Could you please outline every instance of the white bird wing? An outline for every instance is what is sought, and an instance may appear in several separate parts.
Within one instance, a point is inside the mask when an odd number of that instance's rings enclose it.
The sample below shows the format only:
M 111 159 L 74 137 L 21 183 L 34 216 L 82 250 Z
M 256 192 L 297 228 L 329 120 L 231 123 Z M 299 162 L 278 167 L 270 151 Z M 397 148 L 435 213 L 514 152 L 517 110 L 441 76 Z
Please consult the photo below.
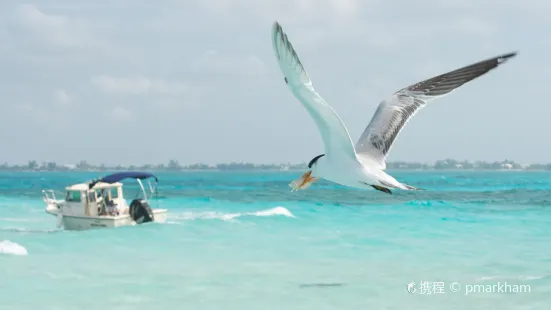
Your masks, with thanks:
M 372 165 L 382 169 L 386 169 L 386 157 L 399 133 L 408 121 L 431 100 L 444 96 L 468 82 L 485 74 L 517 54 L 513 52 L 475 63 L 453 71 L 425 80 L 402 89 L 393 94 L 389 99 L 381 102 L 368 125 L 355 145 L 358 159 L 366 165 Z
M 326 154 L 332 157 L 343 156 L 356 159 L 356 156 L 353 143 L 348 132 L 341 119 L 333 109 L 314 89 L 311 81 L 291 43 L 279 23 L 275 22 L 272 29 L 272 35 L 273 47 L 281 70 L 285 77 L 285 81 L 292 92 L 295 96 L 302 104 L 315 122 L 322 137 Z

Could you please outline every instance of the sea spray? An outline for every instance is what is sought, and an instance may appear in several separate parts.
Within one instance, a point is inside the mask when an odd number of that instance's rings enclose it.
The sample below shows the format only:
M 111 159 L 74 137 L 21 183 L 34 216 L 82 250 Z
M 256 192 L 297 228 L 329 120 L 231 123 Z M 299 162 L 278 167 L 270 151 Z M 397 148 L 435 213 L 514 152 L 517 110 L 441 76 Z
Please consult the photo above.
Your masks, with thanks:
M 28 255 L 26 248 L 16 243 L 12 242 L 8 240 L 3 240 L 5 241 L 0 241 L 0 254 L 21 255 Z

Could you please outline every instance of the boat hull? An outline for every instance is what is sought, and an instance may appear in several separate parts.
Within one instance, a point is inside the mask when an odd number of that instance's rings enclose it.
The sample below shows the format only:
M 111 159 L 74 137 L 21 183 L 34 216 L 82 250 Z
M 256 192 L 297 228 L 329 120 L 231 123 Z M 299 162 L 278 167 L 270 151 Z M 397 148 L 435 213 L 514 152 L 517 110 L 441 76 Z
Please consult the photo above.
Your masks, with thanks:
M 63 228 L 66 230 L 83 230 L 105 228 L 114 228 L 126 226 L 132 226 L 136 224 L 128 214 L 124 215 L 114 216 L 75 216 L 67 215 L 63 216 L 62 221 Z M 154 218 L 154 222 L 165 222 L 167 215 L 167 209 L 153 209 Z

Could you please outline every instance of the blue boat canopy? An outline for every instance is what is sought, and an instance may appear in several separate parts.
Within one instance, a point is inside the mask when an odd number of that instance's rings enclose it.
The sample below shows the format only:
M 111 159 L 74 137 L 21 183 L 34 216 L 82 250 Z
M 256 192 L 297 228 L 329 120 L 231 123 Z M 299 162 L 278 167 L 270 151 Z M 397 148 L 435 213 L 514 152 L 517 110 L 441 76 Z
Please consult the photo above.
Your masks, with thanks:
M 158 182 L 158 178 L 154 175 L 150 173 L 144 172 L 119 172 L 121 173 L 117 173 L 106 176 L 101 179 L 93 181 L 89 184 L 89 188 L 92 188 L 95 184 L 99 182 L 108 183 L 115 183 L 128 178 L 137 179 L 141 179 L 154 178 L 156 182 Z

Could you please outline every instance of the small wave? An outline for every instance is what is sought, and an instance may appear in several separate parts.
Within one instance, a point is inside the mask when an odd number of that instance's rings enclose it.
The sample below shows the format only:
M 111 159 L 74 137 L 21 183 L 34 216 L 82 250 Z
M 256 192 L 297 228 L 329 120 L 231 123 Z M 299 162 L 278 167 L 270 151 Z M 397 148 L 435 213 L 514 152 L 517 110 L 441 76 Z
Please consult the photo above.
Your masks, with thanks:
M 167 221 L 169 220 L 165 221 L 161 224 L 172 225 L 182 225 L 182 223 L 181 222 L 173 221 Z
M 45 220 L 36 218 L 38 219 L 20 218 L 0 218 L 0 221 L 11 222 L 26 222 L 24 223 L 31 222 L 45 222 L 43 221 Z
M 38 229 L 18 228 L 0 228 L 0 231 L 8 232 L 23 233 L 49 233 L 60 232 L 63 230 L 56 229 L 44 230 Z
M 212 219 L 227 220 L 241 215 L 240 213 L 230 214 L 220 213 L 222 212 L 207 211 L 209 212 L 183 212 L 180 214 L 174 217 L 174 219 L 185 220 L 208 220 Z M 171 221 L 170 223 L 172 224 L 176 224 L 176 222 Z
M 544 275 L 540 276 L 531 276 L 521 275 L 519 276 L 484 276 L 476 279 L 476 281 L 500 280 L 512 280 L 527 281 L 543 279 L 548 277 Z
M 284 207 L 280 206 L 274 208 L 266 210 L 256 212 L 252 213 L 245 213 L 245 215 L 264 216 L 282 215 L 287 217 L 291 217 L 295 218 L 295 217 L 289 210 Z
M 184 212 L 175 217 L 178 219 L 185 220 L 204 220 L 215 219 L 227 221 L 240 217 L 245 216 L 257 216 L 261 217 L 274 216 L 283 215 L 281 216 L 296 218 L 289 210 L 281 206 L 265 210 L 253 212 L 239 213 L 224 213 L 211 211 L 207 212 Z
M 419 206 L 428 207 L 436 205 L 444 205 L 447 203 L 441 200 L 428 200 L 424 201 L 420 200 L 413 200 L 408 202 L 407 201 L 406 205 L 415 206 Z
M 21 255 L 28 255 L 26 248 L 16 243 L 12 242 L 8 240 L 3 240 L 5 241 L 0 241 L 0 254 Z
M 298 287 L 303 288 L 317 287 L 319 288 L 336 287 L 340 287 L 345 285 L 345 283 L 310 283 L 306 284 L 302 284 Z

